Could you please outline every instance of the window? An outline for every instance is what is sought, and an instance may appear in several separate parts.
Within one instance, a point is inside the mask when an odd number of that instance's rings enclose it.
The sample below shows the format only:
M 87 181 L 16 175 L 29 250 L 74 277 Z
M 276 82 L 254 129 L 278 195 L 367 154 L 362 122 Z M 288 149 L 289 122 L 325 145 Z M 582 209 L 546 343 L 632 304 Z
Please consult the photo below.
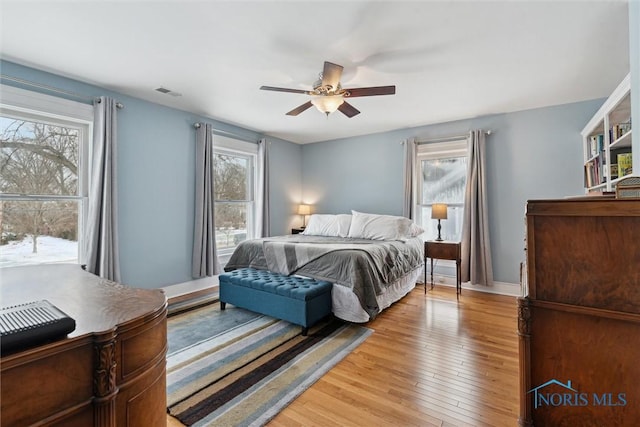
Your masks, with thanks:
M 86 186 L 87 145 L 89 140 L 93 108 L 88 105 L 10 87 L 2 86 L 3 96 L 0 111 L 0 267 L 56 262 L 79 262 L 79 240 L 85 215 L 87 191 Z
M 218 252 L 221 257 L 230 255 L 238 244 L 243 241 L 254 237 L 254 228 L 255 209 L 254 190 L 256 186 L 256 179 L 257 145 L 216 135 L 214 135 L 215 224 L 216 242 Z
M 447 142 L 424 144 L 418 146 L 417 160 L 418 186 L 418 221 L 425 230 L 425 237 L 430 240 L 437 238 L 437 220 L 431 219 L 431 206 L 435 203 L 446 203 L 448 207 L 448 218 L 441 221 L 441 235 L 444 240 L 460 241 L 461 237 L 464 201 L 467 173 L 467 140 Z

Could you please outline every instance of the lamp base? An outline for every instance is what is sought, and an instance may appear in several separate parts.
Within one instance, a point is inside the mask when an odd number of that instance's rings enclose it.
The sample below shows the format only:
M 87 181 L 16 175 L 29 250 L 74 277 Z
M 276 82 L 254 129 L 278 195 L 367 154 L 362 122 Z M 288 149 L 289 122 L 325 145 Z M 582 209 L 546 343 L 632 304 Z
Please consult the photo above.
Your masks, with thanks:
M 441 236 L 441 224 L 440 219 L 438 219 L 438 223 L 437 227 L 438 231 L 438 237 L 434 240 L 437 241 L 443 241 L 443 240 Z

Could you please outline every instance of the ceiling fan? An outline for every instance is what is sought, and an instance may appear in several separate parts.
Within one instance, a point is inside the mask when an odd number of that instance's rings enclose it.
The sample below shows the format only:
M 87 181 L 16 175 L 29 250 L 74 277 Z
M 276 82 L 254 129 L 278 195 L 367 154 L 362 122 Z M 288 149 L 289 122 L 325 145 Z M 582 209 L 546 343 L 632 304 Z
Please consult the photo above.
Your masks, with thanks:
M 266 86 L 261 86 L 260 89 L 274 91 L 305 94 L 311 96 L 311 100 L 301 105 L 286 113 L 287 115 L 296 116 L 309 108 L 313 105 L 320 111 L 328 115 L 334 111 L 338 110 L 350 118 L 361 112 L 344 100 L 348 98 L 367 96 L 388 95 L 395 95 L 395 86 L 386 86 L 343 89 L 341 85 L 340 80 L 343 70 L 342 66 L 329 62 L 325 61 L 323 70 L 320 74 L 319 79 L 314 83 L 312 91 Z

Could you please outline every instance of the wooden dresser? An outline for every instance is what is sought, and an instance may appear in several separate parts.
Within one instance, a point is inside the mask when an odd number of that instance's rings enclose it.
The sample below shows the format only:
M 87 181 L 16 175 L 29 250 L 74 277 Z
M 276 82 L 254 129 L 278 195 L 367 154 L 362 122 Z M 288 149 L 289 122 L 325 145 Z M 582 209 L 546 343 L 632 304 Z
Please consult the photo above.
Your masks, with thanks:
M 78 265 L 52 265 L 6 268 L 0 272 L 0 300 L 3 307 L 45 299 L 76 320 L 76 329 L 64 339 L 4 355 L 0 358 L 0 426 L 52 425 L 57 426 L 166 426 L 166 357 L 167 343 L 166 320 L 166 299 L 163 291 L 130 288 L 98 277 L 82 270 Z
M 520 365 L 520 426 L 634 426 L 640 419 L 640 200 L 618 200 L 602 197 L 585 197 L 573 199 L 529 201 L 527 207 L 527 236 L 528 290 L 518 303 L 518 318 Z

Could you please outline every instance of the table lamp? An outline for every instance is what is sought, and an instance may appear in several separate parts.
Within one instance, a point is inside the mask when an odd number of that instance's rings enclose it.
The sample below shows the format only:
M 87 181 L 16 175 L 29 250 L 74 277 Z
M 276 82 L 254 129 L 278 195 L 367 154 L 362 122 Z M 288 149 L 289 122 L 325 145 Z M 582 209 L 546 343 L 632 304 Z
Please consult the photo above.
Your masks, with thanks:
M 298 214 L 303 216 L 303 226 L 300 228 L 304 229 L 306 226 L 306 215 L 309 215 L 311 212 L 311 205 L 301 204 L 298 207 Z
M 447 204 L 441 203 L 436 203 L 432 205 L 432 210 L 431 219 L 438 219 L 438 227 L 437 225 L 438 233 L 438 237 L 434 240 L 439 241 L 444 241 L 441 237 L 441 219 L 447 219 L 447 208 L 448 208 Z

